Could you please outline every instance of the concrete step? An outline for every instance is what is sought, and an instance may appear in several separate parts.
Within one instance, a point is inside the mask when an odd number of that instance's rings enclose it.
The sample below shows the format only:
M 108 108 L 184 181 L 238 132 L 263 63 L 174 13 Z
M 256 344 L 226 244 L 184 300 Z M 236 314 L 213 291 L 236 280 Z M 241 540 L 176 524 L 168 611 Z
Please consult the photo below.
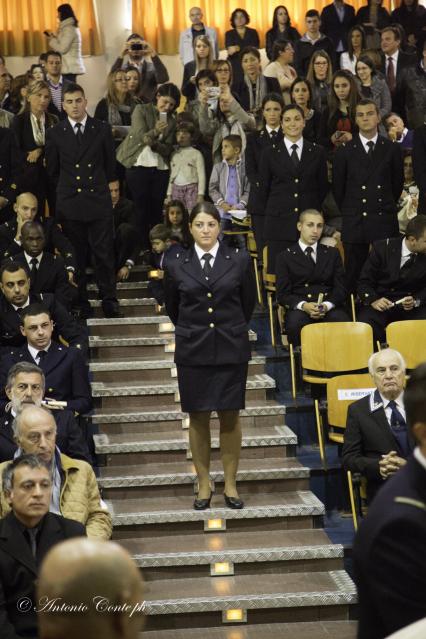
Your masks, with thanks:
M 145 264 L 139 264 L 132 267 L 130 271 L 129 276 L 127 281 L 133 282 L 134 281 L 147 281 L 147 275 L 148 271 L 153 267 Z M 87 267 L 86 272 L 88 282 L 94 282 L 94 271 L 91 267 Z
M 211 578 L 158 580 L 146 583 L 145 600 L 147 619 L 147 629 L 208 626 L 217 627 L 223 619 L 227 610 L 239 610 L 252 623 L 261 623 L 277 621 L 312 621 L 324 619 L 342 620 L 348 618 L 349 606 L 356 603 L 356 587 L 345 571 L 334 571 L 257 575 L 255 580 L 251 575 Z
M 154 316 L 149 316 L 114 318 L 96 318 L 87 320 L 90 335 L 94 336 L 109 337 L 121 337 L 124 335 L 129 337 L 133 336 L 138 337 L 167 334 L 174 334 L 174 327 L 167 315 L 156 315 Z
M 202 628 L 185 628 L 181 629 L 145 631 L 139 635 L 139 639 L 356 639 L 357 633 L 357 621 L 316 621 L 314 622 L 270 623 L 250 625 L 230 626 Z
M 148 357 L 137 359 L 131 357 L 126 360 L 109 361 L 107 360 L 98 360 L 90 364 L 90 370 L 92 374 L 92 378 L 94 382 L 121 382 L 168 381 L 176 377 L 176 366 L 173 360 L 173 354 L 164 353 L 161 357 L 154 359 Z M 265 356 L 253 356 L 249 363 L 249 375 L 263 374 L 266 361 Z
M 153 298 L 149 297 L 133 298 L 125 298 L 119 297 L 118 301 L 119 301 L 121 311 L 126 317 L 141 316 L 149 316 L 158 315 L 157 309 L 158 307 L 157 301 Z M 103 317 L 101 305 L 101 301 L 97 299 L 90 299 L 89 302 L 94 311 L 95 317 Z
M 111 466 L 100 468 L 98 481 L 103 490 L 103 495 L 107 498 L 122 499 L 149 496 L 160 498 L 179 495 L 186 496 L 196 493 L 196 477 L 195 468 L 190 460 L 171 463 L 160 462 L 154 463 L 147 463 L 139 465 Z M 288 492 L 308 489 L 310 469 L 304 466 L 295 458 L 286 458 L 282 456 L 274 458 L 241 459 L 239 465 L 237 476 L 239 491 L 249 499 L 253 495 L 260 492 Z M 218 461 L 211 461 L 210 476 L 213 484 L 223 484 L 224 478 L 222 463 Z M 219 495 L 224 490 L 222 485 L 215 487 Z
M 91 384 L 94 401 L 96 407 L 106 408 L 110 407 L 117 408 L 121 406 L 130 407 L 136 407 L 157 406 L 160 395 L 163 402 L 172 404 L 180 401 L 177 380 L 166 383 L 149 383 L 129 384 L 123 385 L 117 382 L 94 382 Z M 268 395 L 268 391 L 274 391 L 275 387 L 275 382 L 272 378 L 265 374 L 249 376 L 246 383 L 246 396 L 250 399 L 265 399 Z
M 132 281 L 128 282 L 123 282 L 117 283 L 117 298 L 133 298 L 135 297 L 140 298 L 149 296 L 148 287 L 148 281 L 137 281 L 135 282 Z M 95 283 L 88 283 L 87 288 L 88 292 L 93 292 L 96 298 L 98 297 L 99 289 Z
M 151 462 L 184 462 L 189 454 L 189 448 L 188 431 L 177 426 L 162 432 L 150 432 L 107 434 L 94 435 L 96 454 L 105 456 L 103 465 L 108 467 L 127 464 L 145 464 Z M 242 438 L 241 458 L 249 458 L 253 460 L 264 457 L 293 456 L 297 438 L 287 426 L 281 426 L 247 427 L 243 429 Z M 212 459 L 219 459 L 219 433 L 218 428 L 213 428 L 212 437 Z
M 324 513 L 324 505 L 310 490 L 300 490 L 288 492 L 266 492 L 248 495 L 240 493 L 246 504 L 242 510 L 234 510 L 225 506 L 222 493 L 213 495 L 210 509 L 199 511 L 193 509 L 193 495 L 189 486 L 186 494 L 170 497 L 160 497 L 160 493 L 155 497 L 144 497 L 134 498 L 129 490 L 127 497 L 121 497 L 105 500 L 111 513 L 114 527 L 113 539 L 140 537 L 164 536 L 173 530 L 176 535 L 203 531 L 205 526 L 214 533 L 218 528 L 236 531 L 263 531 L 265 536 L 272 530 L 304 529 L 321 527 Z
M 246 532 L 202 533 L 179 536 L 174 535 L 141 539 L 136 538 L 123 540 L 119 543 L 127 549 L 143 572 L 144 580 L 192 577 L 250 574 L 335 570 L 341 569 L 344 552 L 342 545 L 332 543 L 323 530 L 286 530 L 267 532 Z

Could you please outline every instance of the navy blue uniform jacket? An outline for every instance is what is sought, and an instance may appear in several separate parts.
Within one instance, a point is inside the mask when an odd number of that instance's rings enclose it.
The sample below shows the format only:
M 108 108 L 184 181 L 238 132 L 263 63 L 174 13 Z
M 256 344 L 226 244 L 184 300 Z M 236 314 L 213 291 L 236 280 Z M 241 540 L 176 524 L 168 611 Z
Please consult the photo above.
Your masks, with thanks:
M 249 255 L 245 250 L 232 249 L 220 244 L 208 281 L 206 279 L 197 255 L 193 248 L 178 254 L 176 258 L 168 261 L 164 279 L 167 311 L 175 327 L 175 363 L 183 365 L 219 365 L 243 363 L 250 359 L 250 346 L 248 336 L 248 324 L 255 306 L 256 297 L 253 269 Z

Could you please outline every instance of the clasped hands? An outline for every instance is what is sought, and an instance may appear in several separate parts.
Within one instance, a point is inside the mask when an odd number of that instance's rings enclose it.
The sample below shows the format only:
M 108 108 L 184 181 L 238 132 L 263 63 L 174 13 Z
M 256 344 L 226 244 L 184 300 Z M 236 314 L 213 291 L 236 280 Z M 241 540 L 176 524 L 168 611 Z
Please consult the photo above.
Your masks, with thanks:
M 322 319 L 325 315 L 328 309 L 324 304 L 320 304 L 312 302 L 303 302 L 302 310 L 306 313 L 313 319 Z
M 382 478 L 385 479 L 394 474 L 402 467 L 406 464 L 406 460 L 398 456 L 397 451 L 391 451 L 387 454 L 382 456 L 381 460 L 379 462 L 379 471 Z

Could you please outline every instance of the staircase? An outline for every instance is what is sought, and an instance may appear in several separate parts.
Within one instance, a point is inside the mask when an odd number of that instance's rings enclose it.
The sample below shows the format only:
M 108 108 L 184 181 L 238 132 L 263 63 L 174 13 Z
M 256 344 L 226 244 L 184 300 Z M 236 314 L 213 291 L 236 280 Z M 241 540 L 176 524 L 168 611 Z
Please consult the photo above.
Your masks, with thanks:
M 226 509 L 223 500 L 223 474 L 219 453 L 219 427 L 217 417 L 212 418 L 212 478 L 215 489 L 211 509 L 204 511 L 192 510 L 196 477 L 189 449 L 187 415 L 181 411 L 173 356 L 174 344 L 173 326 L 167 317 L 156 313 L 156 301 L 148 297 L 144 267 L 134 267 L 131 281 L 117 285 L 124 319 L 103 319 L 99 301 L 92 300 L 96 318 L 89 320 L 91 367 L 95 411 L 92 420 L 100 433 L 94 436 L 100 467 L 99 482 L 113 519 L 113 538 L 129 550 L 142 571 L 145 581 L 146 639 L 208 639 L 260 639 L 276 637 L 355 639 L 356 623 L 348 621 L 350 608 L 356 601 L 356 588 L 343 568 L 343 546 L 332 544 L 322 529 L 324 506 L 309 489 L 309 470 L 295 458 L 297 438 L 285 424 L 285 407 L 274 401 L 275 381 L 264 372 L 265 359 L 255 353 L 256 334 L 250 333 L 254 349 L 247 382 L 247 407 L 241 414 L 243 441 L 237 486 L 247 506 L 242 510 Z M 92 297 L 96 295 L 96 286 L 91 284 Z

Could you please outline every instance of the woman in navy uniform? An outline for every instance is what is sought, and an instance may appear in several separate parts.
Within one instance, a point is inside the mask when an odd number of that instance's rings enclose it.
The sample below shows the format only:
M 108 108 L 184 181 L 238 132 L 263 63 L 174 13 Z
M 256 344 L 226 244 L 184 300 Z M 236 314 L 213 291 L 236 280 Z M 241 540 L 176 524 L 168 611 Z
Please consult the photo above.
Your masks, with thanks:
M 165 284 L 166 309 L 175 327 L 176 344 L 175 353 L 182 410 L 190 414 L 189 438 L 192 455 L 197 474 L 199 489 L 193 508 L 201 510 L 209 507 L 212 494 L 209 477 L 210 455 L 210 432 L 209 427 L 211 411 L 217 410 L 220 423 L 220 447 L 225 479 L 224 494 L 226 504 L 231 508 L 242 508 L 244 504 L 237 493 L 236 480 L 241 444 L 241 430 L 238 411 L 245 406 L 245 391 L 250 350 L 248 335 L 248 324 L 255 305 L 255 289 L 253 271 L 248 253 L 219 244 L 220 216 L 213 204 L 204 202 L 195 206 L 190 215 L 190 230 L 194 240 L 194 247 L 179 254 L 166 265 Z

